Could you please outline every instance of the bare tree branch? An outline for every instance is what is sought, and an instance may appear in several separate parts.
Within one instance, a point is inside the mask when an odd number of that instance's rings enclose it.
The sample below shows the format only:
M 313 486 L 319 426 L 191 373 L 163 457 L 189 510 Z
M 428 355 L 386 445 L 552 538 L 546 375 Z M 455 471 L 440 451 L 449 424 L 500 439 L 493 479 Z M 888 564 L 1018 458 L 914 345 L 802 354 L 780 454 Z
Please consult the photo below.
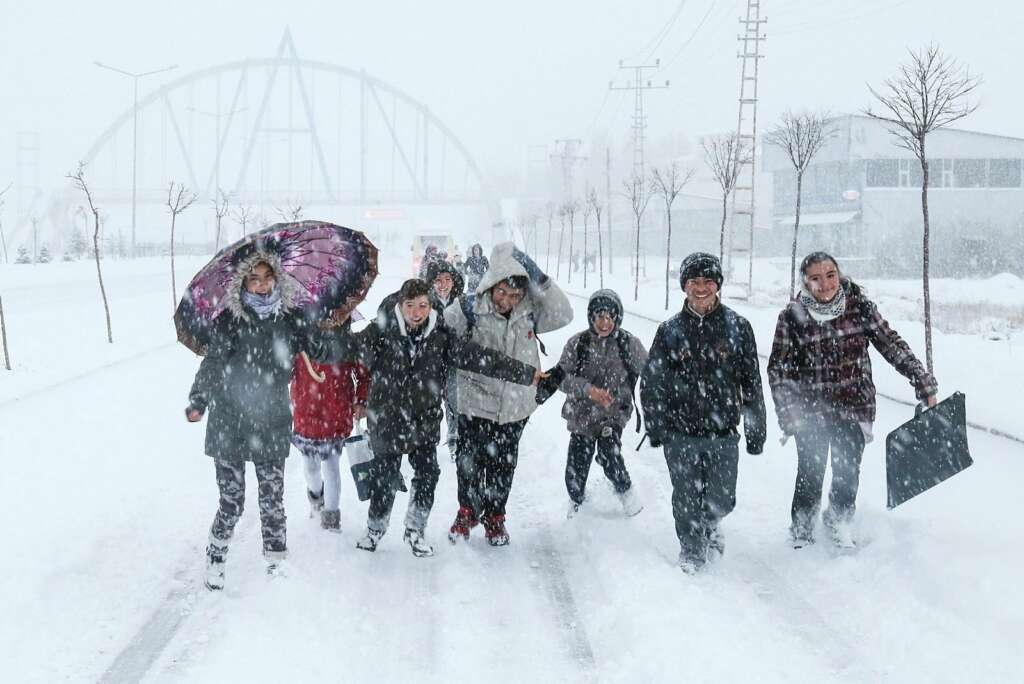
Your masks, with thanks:
M 720 234 L 720 260 L 724 262 L 725 227 L 727 215 L 727 202 L 729 195 L 733 192 L 741 170 L 744 164 L 750 163 L 752 156 L 752 151 L 747 145 L 743 144 L 736 134 L 705 137 L 701 139 L 701 144 L 704 151 L 705 161 L 722 190 L 722 214 Z
M 786 111 L 778 123 L 765 134 L 765 143 L 780 148 L 786 155 L 795 169 L 797 185 L 795 215 L 791 255 L 791 278 L 790 297 L 795 296 L 796 269 L 803 177 L 806 170 L 820 150 L 836 133 L 833 117 L 827 111 L 815 112 L 806 111 L 797 113 Z
M 175 229 L 177 216 L 189 208 L 197 200 L 197 195 L 189 190 L 182 184 L 177 184 L 172 181 L 169 185 L 167 203 L 171 215 L 170 246 L 170 257 L 172 288 L 172 306 L 175 311 L 178 304 L 176 292 L 175 255 Z
M 100 223 L 99 210 L 95 205 L 85 178 L 85 162 L 79 162 L 77 171 L 66 175 L 72 182 L 75 188 L 81 191 L 85 194 L 89 208 L 94 218 L 94 229 L 93 238 L 94 254 L 98 280 L 106 318 L 106 324 L 108 336 L 108 343 L 112 343 L 112 330 L 110 310 L 101 270 L 99 237 L 100 233 Z
M 642 218 L 653 193 L 646 187 L 644 179 L 634 175 L 629 179 L 622 182 L 622 196 L 630 201 L 635 220 L 635 242 L 634 301 L 638 301 L 640 262 L 640 233 Z
M 657 168 L 652 169 L 651 184 L 654 192 L 663 198 L 665 205 L 667 232 L 667 237 L 665 281 L 665 309 L 668 310 L 670 297 L 671 245 L 672 235 L 672 220 L 671 212 L 673 203 L 682 190 L 692 179 L 696 171 L 692 169 L 682 172 L 677 162 L 673 162 L 670 166 L 663 171 Z
M 864 112 L 867 116 L 883 122 L 898 146 L 906 149 L 916 156 L 922 169 L 921 199 L 923 222 L 923 262 L 922 277 L 927 365 L 929 372 L 934 372 L 929 271 L 930 267 L 930 223 L 928 201 L 929 171 L 926 150 L 926 139 L 928 134 L 966 117 L 977 109 L 978 103 L 972 99 L 981 83 L 980 77 L 972 76 L 966 68 L 942 52 L 935 43 L 917 51 L 909 50 L 909 61 L 900 66 L 898 75 L 885 81 L 879 90 L 868 86 L 870 93 L 881 107 L 881 112 L 875 112 L 870 107 Z

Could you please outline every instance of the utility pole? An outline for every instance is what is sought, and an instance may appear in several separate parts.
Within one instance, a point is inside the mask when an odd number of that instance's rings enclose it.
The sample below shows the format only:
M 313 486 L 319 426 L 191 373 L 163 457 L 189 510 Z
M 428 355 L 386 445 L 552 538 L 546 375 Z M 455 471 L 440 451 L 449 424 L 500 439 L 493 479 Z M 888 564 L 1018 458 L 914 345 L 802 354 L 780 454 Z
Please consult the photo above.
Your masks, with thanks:
M 608 271 L 609 275 L 613 275 L 613 267 L 612 246 L 613 242 L 612 223 L 612 202 L 610 173 L 611 169 L 610 146 L 606 148 L 606 210 L 608 226 Z
M 640 65 L 626 65 L 621 59 L 619 63 L 619 69 L 633 70 L 634 74 L 632 80 L 627 80 L 625 86 L 616 86 L 613 81 L 609 83 L 609 90 L 634 90 L 633 134 L 634 138 L 634 150 L 633 171 L 636 178 L 644 179 L 644 147 L 646 123 L 643 101 L 643 91 L 653 89 L 667 89 L 671 83 L 667 80 L 662 84 L 655 85 L 649 80 L 644 81 L 643 70 L 648 69 L 657 69 L 660 65 L 660 59 L 656 59 L 654 64 Z
M 746 228 L 749 232 L 749 241 L 747 247 L 748 267 L 747 298 L 752 295 L 755 216 L 755 191 L 756 169 L 758 85 L 759 63 L 763 57 L 760 53 L 760 43 L 767 38 L 761 31 L 761 25 L 767 23 L 767 19 L 760 16 L 760 0 L 747 0 L 746 18 L 740 18 L 739 22 L 744 28 L 736 39 L 742 44 L 737 56 L 742 63 L 737 126 L 736 130 L 737 140 L 736 151 L 739 170 L 732 198 L 732 221 L 729 236 L 729 262 L 727 272 L 731 271 L 733 252 L 742 250 L 733 248 L 737 228 Z M 749 144 L 749 154 L 741 153 Z
M 176 69 L 178 65 L 173 65 L 160 69 L 138 73 L 134 73 L 104 64 L 98 61 L 94 61 L 95 65 L 133 78 L 133 141 L 132 164 L 131 227 L 131 245 L 132 257 L 136 255 L 136 208 L 137 186 L 137 136 L 138 114 L 138 82 L 140 78 Z
M 586 160 L 586 156 L 576 154 L 583 143 L 580 139 L 561 138 L 555 140 L 556 146 L 561 145 L 561 152 L 551 155 L 550 160 L 560 162 L 562 177 L 563 202 L 572 201 L 574 186 L 574 167 L 578 162 Z

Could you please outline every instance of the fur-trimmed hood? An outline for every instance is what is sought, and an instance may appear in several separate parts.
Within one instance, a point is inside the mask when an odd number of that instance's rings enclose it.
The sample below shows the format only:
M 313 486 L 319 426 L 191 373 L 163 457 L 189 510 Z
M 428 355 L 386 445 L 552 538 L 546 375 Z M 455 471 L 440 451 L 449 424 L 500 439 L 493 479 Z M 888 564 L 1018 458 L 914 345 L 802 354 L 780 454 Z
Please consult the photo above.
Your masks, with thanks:
M 286 312 L 294 308 L 296 299 L 296 284 L 293 278 L 283 270 L 280 258 L 277 254 L 263 251 L 257 251 L 238 263 L 226 288 L 226 308 L 239 318 L 246 321 L 251 321 L 251 312 L 242 304 L 241 295 L 245 279 L 259 263 L 266 262 L 271 268 L 275 276 L 275 288 L 280 289 L 281 303 L 281 313 Z

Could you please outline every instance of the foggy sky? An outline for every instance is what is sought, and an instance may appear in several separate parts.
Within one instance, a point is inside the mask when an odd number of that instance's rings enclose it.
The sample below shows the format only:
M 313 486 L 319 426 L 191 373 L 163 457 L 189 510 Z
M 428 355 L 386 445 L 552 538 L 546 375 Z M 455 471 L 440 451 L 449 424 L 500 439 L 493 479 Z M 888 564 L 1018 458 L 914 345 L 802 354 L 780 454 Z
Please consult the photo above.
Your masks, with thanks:
M 75 2 L 2 0 L 0 82 L 0 188 L 14 179 L 15 132 L 38 131 L 41 137 L 43 188 L 54 188 L 114 118 L 131 105 L 131 80 L 93 66 L 94 59 L 134 72 L 178 64 L 176 72 L 141 81 L 140 97 L 166 81 L 209 66 L 246 57 L 272 57 L 286 26 L 290 26 L 299 56 L 363 69 L 420 99 L 465 143 L 487 174 L 515 175 L 523 172 L 530 145 L 551 144 L 556 137 L 590 138 L 604 130 L 622 142 L 630 138 L 631 93 L 608 92 L 609 80 L 626 81 L 617 62 L 660 58 L 665 66 L 650 78 L 672 81 L 671 89 L 651 92 L 647 98 L 649 136 L 694 135 L 735 128 L 739 70 L 735 37 L 744 0 L 523 0 L 513 3 L 456 1 L 262 2 L 177 0 L 173 2 Z M 980 91 L 981 108 L 960 125 L 964 128 L 1024 137 L 1018 55 L 1014 49 L 1024 17 L 1022 4 L 1012 0 L 941 1 L 915 0 L 762 0 L 768 38 L 763 50 L 760 117 L 762 129 L 787 108 L 827 108 L 837 112 L 859 111 L 870 103 L 865 83 L 880 84 L 905 59 L 906 49 L 934 41 L 985 79 Z M 679 8 L 683 8 L 658 46 L 656 39 Z

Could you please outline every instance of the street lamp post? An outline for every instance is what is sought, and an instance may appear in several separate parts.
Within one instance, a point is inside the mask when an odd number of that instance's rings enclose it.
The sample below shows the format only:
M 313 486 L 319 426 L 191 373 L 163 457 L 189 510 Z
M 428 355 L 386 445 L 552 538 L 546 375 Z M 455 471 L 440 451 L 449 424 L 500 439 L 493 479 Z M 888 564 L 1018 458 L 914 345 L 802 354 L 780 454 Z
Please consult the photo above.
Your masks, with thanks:
M 133 258 L 136 254 L 136 207 L 137 185 L 137 134 L 138 112 L 138 82 L 140 78 L 165 72 L 175 69 L 178 65 L 173 65 L 160 69 L 138 73 L 134 73 L 104 64 L 98 61 L 94 61 L 95 65 L 132 78 L 134 87 L 133 100 L 133 143 L 132 176 L 131 217 L 131 251 Z

